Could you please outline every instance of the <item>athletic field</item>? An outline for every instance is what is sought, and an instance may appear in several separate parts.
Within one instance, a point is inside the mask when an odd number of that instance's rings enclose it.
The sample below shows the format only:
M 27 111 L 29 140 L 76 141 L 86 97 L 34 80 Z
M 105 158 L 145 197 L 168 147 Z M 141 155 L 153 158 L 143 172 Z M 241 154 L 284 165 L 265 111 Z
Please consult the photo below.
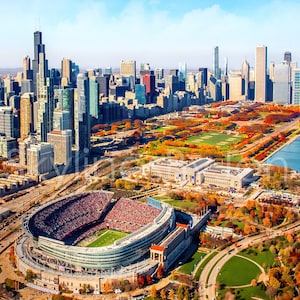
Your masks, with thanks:
M 100 247 L 109 245 L 113 244 L 116 240 L 120 239 L 128 235 L 127 233 L 114 230 L 106 229 L 99 231 L 97 234 L 99 237 L 91 243 L 86 246 L 89 247 Z
M 208 144 L 206 145 L 212 145 L 219 146 L 222 150 L 226 150 L 230 145 L 238 143 L 243 137 L 243 135 L 237 134 L 231 134 L 212 132 L 204 132 L 199 136 L 192 136 L 187 139 L 186 142 L 195 144 L 198 145 L 196 146 Z

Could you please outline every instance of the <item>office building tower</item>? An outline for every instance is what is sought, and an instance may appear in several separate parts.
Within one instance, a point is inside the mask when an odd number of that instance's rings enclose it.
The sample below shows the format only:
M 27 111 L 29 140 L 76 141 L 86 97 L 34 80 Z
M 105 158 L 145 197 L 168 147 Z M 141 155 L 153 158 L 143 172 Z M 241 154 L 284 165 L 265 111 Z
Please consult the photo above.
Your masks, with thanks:
M 38 66 L 39 66 L 38 74 L 37 72 L 36 77 L 36 92 L 37 90 L 36 97 L 37 98 L 36 105 L 36 120 L 35 127 L 37 134 L 37 138 L 41 141 L 46 141 L 47 137 L 47 133 L 51 131 L 53 123 L 54 99 L 54 91 L 53 82 L 52 78 L 46 76 L 47 72 L 47 68 L 45 66 L 46 59 L 44 53 L 40 53 L 40 57 Z
M 99 76 L 98 80 L 99 84 L 99 94 L 101 98 L 104 97 L 108 97 L 109 95 L 109 85 L 110 75 L 102 75 L 104 76 Z
M 32 81 L 32 74 L 31 65 L 31 61 L 29 56 L 26 56 L 23 60 L 23 80 L 29 80 L 31 79 Z
M 90 114 L 92 118 L 92 123 L 95 124 L 98 122 L 99 116 L 99 89 L 98 76 L 89 76 L 89 90 L 90 102 L 89 100 L 90 108 Z
M 273 102 L 280 104 L 290 104 L 291 102 L 291 72 L 289 62 L 285 61 L 280 64 L 276 64 L 274 68 L 274 72 L 273 93 Z
M 89 83 L 89 79 L 86 73 L 80 73 L 77 77 L 77 97 L 75 98 L 74 109 L 74 124 L 75 140 L 75 144 L 76 150 L 82 153 L 88 153 L 90 146 L 90 135 L 91 131 L 90 116 L 90 108 Z
M 38 141 L 35 135 L 31 134 L 28 137 L 21 141 L 19 141 L 19 164 L 24 167 L 27 166 L 27 150 L 30 146 L 32 144 L 38 144 Z
M 22 140 L 28 137 L 30 133 L 32 133 L 34 129 L 34 115 L 33 111 L 34 93 L 25 93 L 21 95 L 20 116 L 20 132 L 21 140 Z
M 156 80 L 160 80 L 164 79 L 164 69 L 162 68 L 156 68 L 155 70 L 155 74 Z
M 242 81 L 242 95 L 244 95 L 246 100 L 248 99 L 248 93 L 250 78 L 250 66 L 247 60 L 243 60 L 245 61 L 242 63 L 241 73 Z
M 135 87 L 135 96 L 138 101 L 138 105 L 139 104 L 143 105 L 146 104 L 146 88 L 144 84 L 136 84 Z
M 71 60 L 67 58 L 63 58 L 62 62 L 61 63 L 61 86 L 64 87 L 68 87 L 71 85 L 72 69 L 72 62 Z
M 14 137 L 13 115 L 13 111 L 12 107 L 7 106 L 4 106 L 0 107 L 0 134 L 5 136 L 8 137 Z
M 199 74 L 198 78 L 201 89 L 202 88 L 206 87 L 208 84 L 208 69 L 203 67 L 201 67 L 197 70 L 199 70 Z
M 245 97 L 242 94 L 242 75 L 240 71 L 230 71 L 229 74 L 228 78 L 229 88 L 229 100 L 237 101 L 244 100 Z
M 213 74 L 216 79 L 219 80 L 221 79 L 221 70 L 219 66 L 219 48 L 217 45 L 214 49 L 213 58 Z
M 48 143 L 49 143 L 53 146 L 54 152 L 54 164 L 58 165 L 62 164 L 66 166 L 68 166 L 72 164 L 72 131 L 70 130 L 56 130 L 49 133 L 48 133 L 47 137 Z
M 300 105 L 300 69 L 298 68 L 294 68 L 292 72 L 292 104 L 295 105 Z
M 34 92 L 33 83 L 34 82 L 30 79 L 26 79 L 28 80 L 22 80 L 21 85 L 21 94 L 26 93 Z
M 37 31 L 35 32 L 34 33 L 34 58 L 32 61 L 32 71 L 33 86 L 35 94 L 37 94 L 37 74 L 40 70 L 39 69 L 40 60 L 44 60 L 42 62 L 43 69 L 44 68 L 43 72 L 45 75 L 45 77 L 49 75 L 47 74 L 48 70 L 48 62 L 45 58 L 45 45 L 43 44 L 42 43 L 42 32 L 38 31 Z M 44 55 L 40 55 L 40 54 L 44 54 Z
M 54 150 L 53 146 L 49 143 L 42 142 L 35 144 L 31 144 L 27 150 L 27 171 L 29 175 L 33 175 L 36 176 L 49 173 L 50 172 L 54 169 Z
M 169 93 L 173 94 L 174 93 L 179 90 L 179 80 L 178 76 L 172 75 L 171 74 L 166 76 L 165 77 L 165 89 L 169 91 Z
M 147 74 L 142 77 L 142 82 L 144 86 L 145 84 L 145 88 L 147 103 L 153 103 L 154 99 L 155 91 L 155 76 L 153 72 L 150 72 L 150 74 Z
M 186 82 L 187 70 L 187 65 L 184 61 L 183 63 L 179 63 L 178 73 L 179 81 L 179 89 L 180 91 L 184 91 L 185 89 Z
M 291 52 L 287 51 L 284 53 L 284 61 L 288 62 L 292 62 L 292 56 Z
M 255 101 L 264 102 L 268 101 L 267 100 L 267 47 L 265 46 L 258 46 L 257 48 L 256 46 L 255 67 Z
M 136 75 L 136 61 L 130 60 L 131 61 L 126 61 L 122 60 L 120 66 L 120 75 L 126 77 L 130 77 L 131 75 L 134 79 L 134 83 L 135 83 Z
M 17 143 L 16 139 L 11 137 L 1 136 L 0 134 L 0 157 L 10 159 L 18 154 Z

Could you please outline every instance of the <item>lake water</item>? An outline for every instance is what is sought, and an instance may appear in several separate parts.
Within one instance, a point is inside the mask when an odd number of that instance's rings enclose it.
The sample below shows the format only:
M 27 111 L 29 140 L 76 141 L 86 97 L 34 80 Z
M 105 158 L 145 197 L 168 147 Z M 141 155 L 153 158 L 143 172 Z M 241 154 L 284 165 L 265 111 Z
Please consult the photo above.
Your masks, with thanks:
M 282 166 L 291 168 L 293 170 L 300 172 L 300 137 L 296 139 L 291 143 L 285 146 L 265 161 L 268 164 Z

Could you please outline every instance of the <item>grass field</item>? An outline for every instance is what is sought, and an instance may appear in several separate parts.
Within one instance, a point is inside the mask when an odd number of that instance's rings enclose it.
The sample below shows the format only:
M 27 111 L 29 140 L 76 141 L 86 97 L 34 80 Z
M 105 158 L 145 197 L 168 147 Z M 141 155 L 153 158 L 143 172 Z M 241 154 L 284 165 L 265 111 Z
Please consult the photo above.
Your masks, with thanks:
M 175 208 L 179 208 L 184 210 L 189 209 L 193 208 L 192 207 L 197 205 L 198 204 L 190 201 L 182 200 L 175 200 L 170 198 L 170 197 L 162 195 L 158 195 L 160 196 L 154 196 L 153 198 L 159 201 L 161 201 L 167 203 L 173 207 Z
M 198 146 L 203 145 L 214 145 L 220 147 L 221 150 L 225 150 L 229 148 L 230 145 L 235 144 L 242 140 L 243 136 L 241 135 L 232 135 L 223 133 L 209 132 L 204 132 L 199 136 L 193 136 L 189 137 L 186 141 L 188 143 L 192 143 Z
M 165 132 L 167 130 L 171 130 L 177 127 L 175 126 L 162 126 L 164 127 L 160 127 L 155 130 L 158 132 Z
M 221 285 L 230 286 L 239 286 L 243 285 L 250 284 L 252 279 L 256 279 L 258 275 L 259 275 L 261 271 L 256 265 L 249 261 L 245 259 L 239 257 L 233 256 L 223 267 L 220 271 L 219 276 L 218 274 L 217 280 Z M 247 270 L 247 272 L 244 271 Z
M 97 233 L 98 236 L 99 234 L 99 238 L 98 238 L 88 245 L 86 246 L 89 247 L 100 247 L 110 245 L 114 243 L 115 241 L 124 237 L 129 234 L 126 233 L 114 230 L 110 230 L 104 229 Z
M 179 271 L 186 274 L 191 274 L 193 271 L 195 267 L 204 257 L 206 254 L 206 253 L 196 251 L 193 255 L 187 262 L 180 267 Z
M 261 252 L 254 248 L 249 248 L 245 250 L 244 250 L 241 252 L 239 254 L 249 258 L 256 262 L 260 265 L 263 266 L 264 264 L 267 265 L 271 266 L 273 264 L 274 260 L 274 254 L 267 250 L 265 250 Z
M 235 299 L 238 300 L 248 300 L 255 299 L 251 297 L 256 297 L 260 299 L 267 300 L 271 300 L 262 289 L 258 286 L 254 287 L 246 287 L 242 289 L 234 289 L 233 291 L 235 295 Z M 226 290 L 223 290 L 219 292 L 220 299 L 225 299 L 225 296 Z

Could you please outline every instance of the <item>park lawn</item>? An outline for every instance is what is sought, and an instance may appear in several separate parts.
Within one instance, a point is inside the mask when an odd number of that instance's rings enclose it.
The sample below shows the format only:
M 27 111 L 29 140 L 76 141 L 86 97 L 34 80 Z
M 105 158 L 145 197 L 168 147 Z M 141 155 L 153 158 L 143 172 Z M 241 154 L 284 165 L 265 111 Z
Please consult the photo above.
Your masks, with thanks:
M 250 284 L 252 279 L 256 279 L 260 273 L 260 269 L 256 265 L 249 261 L 245 259 L 239 257 L 233 256 L 222 268 L 216 280 L 222 285 L 229 286 L 239 286 L 243 285 Z
M 228 163 L 232 162 L 230 163 L 235 162 L 240 162 L 242 160 L 242 156 L 241 154 L 231 155 L 230 154 L 228 155 L 222 160 L 228 162 Z
M 272 300 L 266 294 L 259 286 L 253 287 L 252 286 L 250 287 L 241 288 L 237 289 L 233 289 L 233 293 L 235 294 L 235 299 L 242 299 L 247 300 L 254 299 L 251 297 L 256 297 L 259 299 L 268 300 Z M 226 290 L 226 288 L 219 292 L 219 296 L 223 299 L 225 298 Z
M 159 196 L 154 196 L 153 198 L 159 201 L 161 201 L 167 203 L 173 207 L 183 209 L 190 209 L 195 206 L 197 205 L 197 203 L 189 201 L 183 200 L 175 200 L 167 196 L 163 195 Z
M 88 247 L 100 247 L 110 245 L 114 243 L 115 241 L 124 237 L 129 234 L 123 232 L 114 230 L 110 230 L 104 229 L 97 233 L 98 236 L 100 234 L 99 238 L 98 238 L 91 243 L 86 246 Z
M 228 222 L 233 222 L 231 223 L 241 229 L 245 228 L 244 227 L 244 222 L 237 221 L 235 220 L 231 220 L 233 221 L 226 219 L 228 220 L 225 220 L 219 223 L 221 224 L 217 225 L 221 227 L 226 227 L 226 226 Z M 218 222 L 217 220 L 216 222 Z M 215 224 L 214 225 L 215 227 Z
M 239 253 L 241 255 L 249 258 L 256 262 L 260 265 L 262 266 L 265 265 L 272 266 L 275 258 L 274 254 L 273 254 L 267 249 L 263 249 L 265 250 L 261 252 L 256 248 L 250 247 L 252 248 L 248 248 Z
M 171 130 L 176 128 L 176 126 L 173 126 L 169 125 L 171 126 L 166 126 L 160 127 L 154 130 L 157 132 L 162 132 L 162 133 L 168 130 Z
M 199 262 L 203 259 L 206 254 L 207 253 L 196 251 L 190 259 L 184 264 L 180 267 L 179 271 L 186 274 L 191 274 L 196 266 L 197 266 Z
M 229 148 L 229 146 L 237 143 L 242 140 L 243 136 L 244 135 L 232 135 L 224 133 L 208 132 L 203 132 L 201 135 L 197 136 L 193 136 L 189 137 L 186 141 L 188 143 L 192 143 L 198 146 L 203 145 L 212 145 L 220 147 L 221 150 L 225 150 Z

